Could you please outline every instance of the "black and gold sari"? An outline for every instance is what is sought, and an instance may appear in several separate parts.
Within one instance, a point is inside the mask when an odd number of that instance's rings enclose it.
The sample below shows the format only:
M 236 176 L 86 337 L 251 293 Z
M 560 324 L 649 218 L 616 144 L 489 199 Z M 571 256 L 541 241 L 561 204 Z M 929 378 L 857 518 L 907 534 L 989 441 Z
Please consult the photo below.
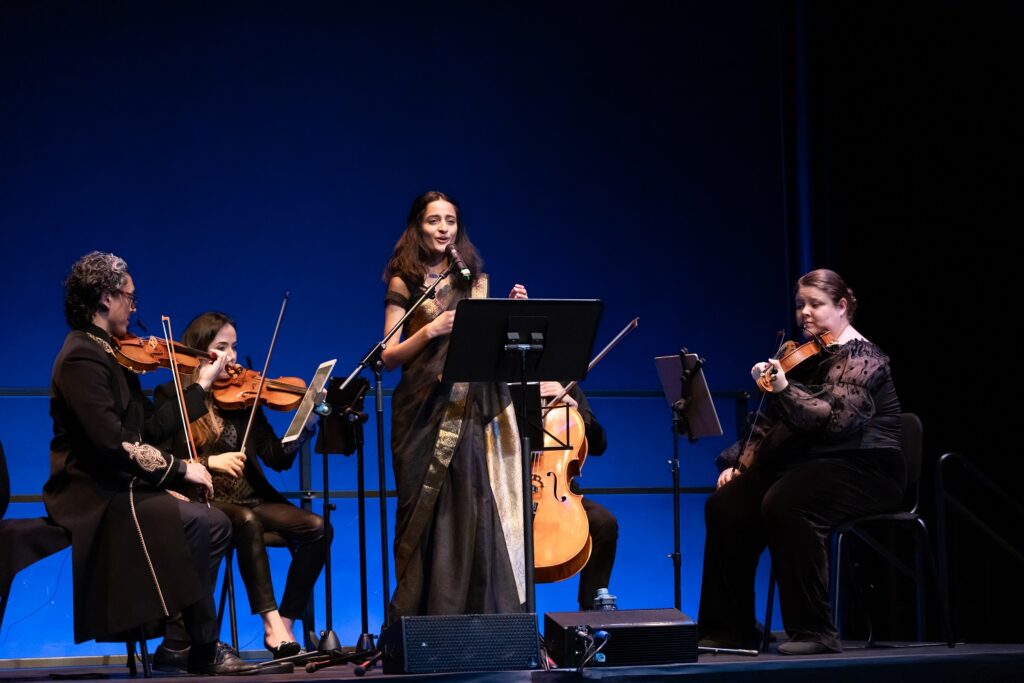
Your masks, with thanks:
M 521 480 L 522 465 L 516 421 L 507 385 L 494 383 L 444 383 L 440 381 L 448 346 L 448 336 L 432 339 L 420 354 L 404 367 L 392 401 L 392 454 L 398 497 L 394 545 L 397 586 L 391 602 L 391 617 L 431 614 L 503 613 L 520 611 L 525 598 Z M 444 282 L 409 320 L 403 332 L 406 338 L 467 296 Z M 487 297 L 487 276 L 482 273 L 472 285 L 471 298 Z M 387 303 L 408 308 L 413 301 L 394 291 L 388 291 Z

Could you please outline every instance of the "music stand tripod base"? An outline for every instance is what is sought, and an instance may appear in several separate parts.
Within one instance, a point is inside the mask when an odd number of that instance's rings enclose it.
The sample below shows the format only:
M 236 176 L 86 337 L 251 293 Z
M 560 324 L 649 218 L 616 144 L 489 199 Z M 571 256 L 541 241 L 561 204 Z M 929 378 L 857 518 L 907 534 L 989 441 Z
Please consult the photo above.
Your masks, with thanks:
M 732 648 L 706 647 L 699 647 L 697 649 L 698 654 L 729 655 L 750 656 L 755 657 L 759 656 L 758 650 L 754 649 Z

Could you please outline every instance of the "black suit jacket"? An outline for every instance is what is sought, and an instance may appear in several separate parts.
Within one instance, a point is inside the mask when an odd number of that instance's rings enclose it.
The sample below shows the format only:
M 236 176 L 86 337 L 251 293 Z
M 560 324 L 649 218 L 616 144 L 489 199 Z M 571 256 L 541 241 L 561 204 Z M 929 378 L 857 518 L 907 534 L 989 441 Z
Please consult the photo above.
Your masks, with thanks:
M 137 375 L 119 366 L 109 353 L 110 337 L 97 327 L 69 332 L 52 370 L 50 406 L 54 435 L 51 444 L 51 475 L 42 493 L 50 517 L 71 533 L 74 582 L 75 640 L 117 640 L 142 625 L 155 623 L 202 598 L 181 526 L 176 502 L 164 489 L 182 482 L 186 465 L 175 457 L 146 444 L 170 438 L 182 425 L 176 403 L 157 410 L 144 396 Z M 187 394 L 187 411 L 193 420 L 204 411 L 205 392 L 198 385 Z M 154 567 L 151 574 L 146 554 Z

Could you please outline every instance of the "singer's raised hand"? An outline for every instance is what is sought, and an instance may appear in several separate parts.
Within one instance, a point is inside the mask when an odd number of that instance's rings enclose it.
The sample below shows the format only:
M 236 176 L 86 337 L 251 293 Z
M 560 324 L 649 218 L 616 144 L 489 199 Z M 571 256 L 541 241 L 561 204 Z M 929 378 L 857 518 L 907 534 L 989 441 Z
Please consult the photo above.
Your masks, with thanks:
M 450 334 L 452 329 L 455 315 L 455 311 L 445 311 L 427 325 L 428 333 L 430 338 L 434 338 Z
M 528 299 L 528 294 L 526 288 L 522 285 L 517 283 L 513 287 L 508 296 L 508 298 L 513 299 Z

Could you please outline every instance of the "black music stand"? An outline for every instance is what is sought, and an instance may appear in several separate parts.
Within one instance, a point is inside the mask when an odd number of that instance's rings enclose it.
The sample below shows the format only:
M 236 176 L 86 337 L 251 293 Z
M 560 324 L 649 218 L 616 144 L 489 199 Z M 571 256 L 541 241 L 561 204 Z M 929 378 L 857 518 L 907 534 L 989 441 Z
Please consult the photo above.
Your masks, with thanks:
M 684 347 L 677 355 L 655 357 L 655 364 L 664 393 L 672 412 L 673 458 L 670 462 L 673 480 L 674 542 L 674 551 L 671 556 L 674 568 L 675 608 L 681 610 L 681 548 L 680 541 L 681 529 L 679 503 L 680 495 L 679 454 L 679 435 L 686 434 L 691 444 L 707 436 L 721 436 L 723 432 L 702 369 L 705 361 L 696 354 L 688 353 Z
M 363 410 L 365 396 L 370 383 L 361 376 L 347 382 L 333 376 L 327 381 L 325 390 L 319 393 L 316 406 L 310 409 L 320 415 L 320 427 L 313 451 L 321 454 L 323 463 L 323 520 L 327 533 L 324 540 L 328 545 L 325 561 L 325 593 L 326 627 L 319 639 L 316 650 L 266 662 L 267 667 L 285 664 L 303 664 L 311 672 L 325 667 L 364 660 L 374 653 L 373 635 L 368 632 L 365 517 L 364 446 L 363 425 L 369 417 Z M 333 629 L 332 580 L 331 544 L 333 540 L 331 513 L 336 507 L 330 500 L 328 454 L 351 455 L 354 451 L 357 455 L 359 542 L 362 631 L 352 652 L 344 652 Z
M 342 389 L 342 379 L 333 377 L 328 381 L 324 403 L 330 411 L 321 410 L 321 427 L 314 450 L 323 456 L 323 475 L 325 526 L 330 529 L 330 514 L 336 507 L 329 501 L 328 470 L 328 454 L 357 455 L 357 500 L 359 527 L 360 587 L 361 603 L 362 629 L 356 645 L 356 651 L 365 651 L 374 649 L 373 637 L 368 630 L 364 463 L 364 442 L 363 425 L 368 419 L 367 413 L 363 412 L 365 394 L 369 388 L 369 383 L 364 377 L 358 377 Z M 332 598 L 331 553 L 327 553 L 325 565 L 325 577 L 327 624 L 325 639 L 332 638 Z M 336 638 L 332 641 L 322 642 L 317 650 L 326 651 L 337 649 L 338 642 Z
M 444 382 L 525 382 L 549 380 L 554 377 L 567 381 L 581 381 L 586 375 L 603 305 L 600 300 L 555 300 L 467 299 L 458 303 L 443 374 Z M 517 416 L 521 441 L 524 530 L 524 554 L 527 612 L 535 612 L 531 448 L 527 424 L 526 392 L 522 391 Z

